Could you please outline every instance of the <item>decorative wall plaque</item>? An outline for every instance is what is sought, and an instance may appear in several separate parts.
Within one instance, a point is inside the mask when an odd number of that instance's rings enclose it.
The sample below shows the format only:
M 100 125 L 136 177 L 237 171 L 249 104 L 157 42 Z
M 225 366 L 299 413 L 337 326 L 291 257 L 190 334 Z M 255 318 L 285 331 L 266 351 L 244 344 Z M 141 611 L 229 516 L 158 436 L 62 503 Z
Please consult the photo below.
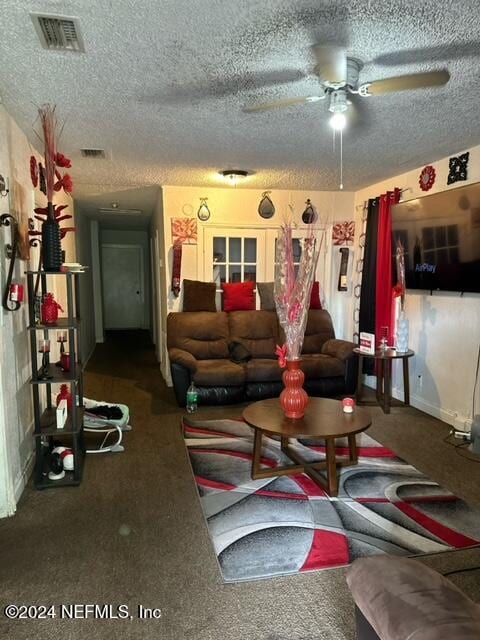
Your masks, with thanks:
M 180 243 L 182 244 L 197 245 L 197 220 L 194 218 L 171 218 L 172 244 Z
M 346 221 L 344 222 L 338 222 L 333 225 L 332 234 L 333 244 L 338 246 L 339 245 L 345 245 L 352 246 L 354 241 L 355 227 L 355 221 Z
M 272 192 L 266 191 L 262 193 L 262 198 L 259 204 L 258 208 L 258 212 L 261 217 L 265 219 L 269 219 L 274 215 L 275 211 L 275 207 L 273 203 L 268 194 Z
M 467 170 L 469 158 L 469 151 L 457 157 L 451 157 L 449 160 L 449 172 L 447 180 L 447 184 L 451 184 L 459 181 L 463 181 L 467 180 Z
M 434 167 L 429 165 L 424 167 L 424 168 L 420 174 L 419 179 L 419 185 L 422 191 L 427 191 L 431 189 L 435 181 L 436 173 Z

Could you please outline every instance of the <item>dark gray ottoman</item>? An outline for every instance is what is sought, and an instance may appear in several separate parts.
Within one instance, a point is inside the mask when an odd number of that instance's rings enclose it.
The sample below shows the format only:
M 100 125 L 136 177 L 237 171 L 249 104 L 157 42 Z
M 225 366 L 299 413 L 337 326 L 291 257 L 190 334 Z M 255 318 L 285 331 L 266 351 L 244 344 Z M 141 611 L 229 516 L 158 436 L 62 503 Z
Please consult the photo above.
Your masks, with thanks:
M 438 573 L 414 559 L 384 555 L 361 558 L 354 561 L 347 571 L 347 581 L 357 608 L 357 640 L 443 640 L 480 640 L 480 606 L 472 601 L 452 583 Z

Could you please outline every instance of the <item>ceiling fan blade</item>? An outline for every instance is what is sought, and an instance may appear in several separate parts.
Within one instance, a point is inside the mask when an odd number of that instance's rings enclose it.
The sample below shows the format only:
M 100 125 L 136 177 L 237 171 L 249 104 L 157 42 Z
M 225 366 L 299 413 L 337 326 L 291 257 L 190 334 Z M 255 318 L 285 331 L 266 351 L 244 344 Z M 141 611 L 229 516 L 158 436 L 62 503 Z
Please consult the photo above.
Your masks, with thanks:
M 260 112 L 274 109 L 302 104 L 306 104 L 312 102 L 316 102 L 323 99 L 326 96 L 304 96 L 306 97 L 301 97 L 285 99 L 272 102 L 269 102 L 251 106 L 244 107 L 243 111 L 247 113 Z
M 312 49 L 317 61 L 315 71 L 320 78 L 322 82 L 328 82 L 332 84 L 344 84 L 347 80 L 347 57 L 346 50 L 342 47 L 318 45 L 314 45 Z
M 373 95 L 381 95 L 399 91 L 439 86 L 445 85 L 448 81 L 450 77 L 448 70 L 444 69 L 443 70 L 413 74 L 389 78 L 372 82 L 368 87 L 368 94 Z

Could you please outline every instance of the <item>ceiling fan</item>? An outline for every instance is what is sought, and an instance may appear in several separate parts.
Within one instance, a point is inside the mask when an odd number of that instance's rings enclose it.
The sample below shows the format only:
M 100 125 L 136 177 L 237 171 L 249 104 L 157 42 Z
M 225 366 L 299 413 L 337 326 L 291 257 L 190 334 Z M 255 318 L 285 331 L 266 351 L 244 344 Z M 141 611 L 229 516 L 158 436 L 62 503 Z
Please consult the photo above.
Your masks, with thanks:
M 363 98 L 391 93 L 399 91 L 446 85 L 450 77 L 448 70 L 443 69 L 388 78 L 359 84 L 359 76 L 363 65 L 362 61 L 348 56 L 345 48 L 333 46 L 314 45 L 312 49 L 316 59 L 314 70 L 320 81 L 320 91 L 318 95 L 313 95 L 287 99 L 244 107 L 243 111 L 249 113 L 266 111 L 277 108 L 310 103 L 326 99 L 329 101 L 329 111 L 333 114 L 330 120 L 331 126 L 337 130 L 342 130 L 347 122 L 345 114 L 352 103 L 350 97 L 357 96 Z

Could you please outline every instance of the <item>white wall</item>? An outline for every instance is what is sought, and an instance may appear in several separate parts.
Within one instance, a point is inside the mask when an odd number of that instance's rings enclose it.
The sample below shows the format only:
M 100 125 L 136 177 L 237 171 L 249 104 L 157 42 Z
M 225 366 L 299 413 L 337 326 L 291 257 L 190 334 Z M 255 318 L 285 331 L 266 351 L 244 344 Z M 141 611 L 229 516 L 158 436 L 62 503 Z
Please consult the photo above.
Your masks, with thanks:
M 100 235 L 98 220 L 92 220 L 90 225 L 91 243 L 91 263 L 92 275 L 93 297 L 93 306 L 95 330 L 95 339 L 97 343 L 103 343 L 105 338 L 104 332 L 102 283 L 101 262 Z
M 411 361 L 410 372 L 412 387 L 411 401 L 414 406 L 461 429 L 468 429 L 471 425 L 472 398 L 476 361 L 480 340 L 480 295 L 442 292 L 435 292 L 431 295 L 418 291 L 408 291 L 406 297 L 406 311 L 410 324 L 410 347 L 417 353 Z M 402 199 L 407 200 L 480 181 L 480 145 L 470 149 L 470 158 L 468 170 L 468 181 L 447 185 L 448 157 L 431 161 L 436 171 L 436 181 L 431 190 L 425 193 L 420 189 L 418 181 L 422 167 L 397 176 L 356 192 L 355 199 L 357 225 L 360 225 L 362 202 L 396 187 L 407 189 Z M 397 369 L 393 382 L 396 397 L 402 397 L 402 381 Z M 422 376 L 422 387 L 418 386 L 418 376 Z M 477 408 L 480 403 L 477 397 Z
M 77 255 L 77 261 L 88 268 L 79 276 L 80 286 L 80 316 L 82 320 L 80 324 L 80 356 L 84 365 L 87 363 L 95 348 L 96 341 L 95 336 L 95 322 L 92 265 L 92 246 L 91 221 L 89 217 L 80 212 L 77 215 L 76 231 Z
M 159 188 L 158 196 L 156 206 L 152 218 L 150 231 L 151 237 L 151 241 L 154 246 L 153 267 L 154 272 L 155 300 L 156 305 L 155 314 L 156 327 L 154 327 L 156 356 L 165 379 L 169 376 L 168 368 L 166 365 L 166 338 L 165 319 L 166 317 L 165 308 L 167 296 L 166 279 L 166 266 L 164 232 L 165 227 L 163 203 L 163 190 Z
M 29 379 L 31 374 L 30 353 L 27 328 L 28 320 L 27 306 L 25 302 L 17 312 L 0 310 L 0 362 L 3 369 L 0 384 L 0 516 L 12 514 L 31 471 L 33 459 L 33 414 L 32 397 Z M 42 206 L 46 200 L 32 187 L 29 169 L 29 160 L 32 153 L 38 154 L 31 147 L 24 134 L 5 110 L 0 107 L 0 173 L 9 180 L 12 186 L 14 179 L 26 190 L 28 211 L 33 214 L 34 203 Z M 0 227 L 0 285 L 3 294 L 9 262 L 5 257 L 4 245 L 11 241 L 10 228 Z M 36 269 L 38 264 L 38 249 L 33 248 L 28 262 L 17 260 L 13 279 L 27 287 L 24 272 L 28 269 Z M 48 278 L 48 288 L 63 307 L 66 303 L 65 286 L 61 278 Z M 75 261 L 74 237 L 70 233 L 62 243 L 62 247 L 66 252 L 66 261 Z M 62 193 L 57 195 L 55 200 L 56 204 L 69 204 L 69 209 L 64 213 L 73 213 L 72 199 Z M 0 198 L 0 213 L 9 212 L 9 198 Z M 59 357 L 56 341 L 52 341 L 52 360 Z

